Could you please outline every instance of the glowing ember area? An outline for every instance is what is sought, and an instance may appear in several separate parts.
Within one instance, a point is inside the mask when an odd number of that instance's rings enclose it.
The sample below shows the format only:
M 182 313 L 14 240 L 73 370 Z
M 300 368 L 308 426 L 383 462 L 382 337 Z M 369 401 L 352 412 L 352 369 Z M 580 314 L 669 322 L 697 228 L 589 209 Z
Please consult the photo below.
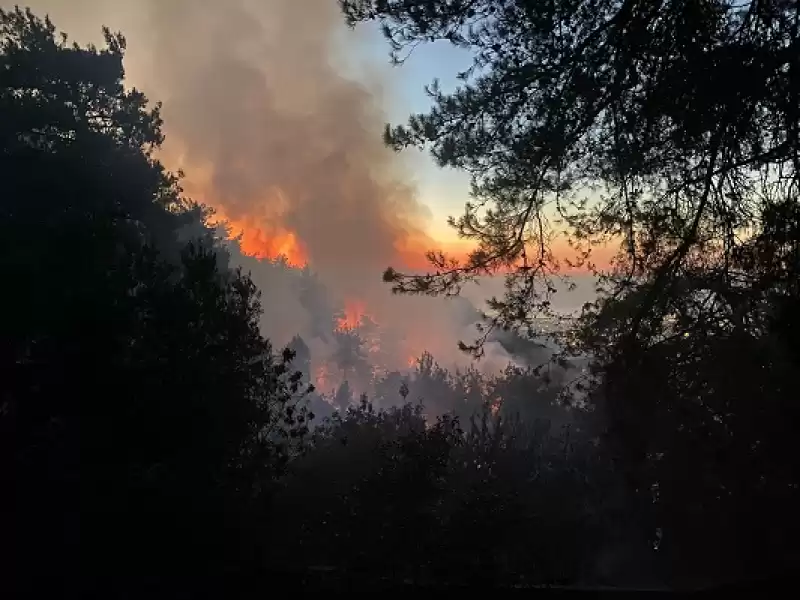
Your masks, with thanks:
M 316 369 L 314 375 L 314 386 L 321 392 L 326 393 L 331 391 L 338 385 L 332 378 L 329 365 L 325 363 L 322 363 Z
M 293 232 L 282 230 L 267 236 L 259 227 L 243 227 L 235 223 L 230 223 L 232 234 L 236 236 L 241 236 L 240 247 L 244 254 L 258 258 L 275 259 L 279 257 L 284 257 L 289 265 L 296 267 L 304 267 L 308 262 L 308 258 L 302 243 Z
M 256 258 L 273 260 L 283 257 L 290 266 L 298 268 L 304 267 L 309 264 L 309 257 L 304 242 L 292 231 L 282 226 L 279 219 L 265 219 L 252 214 L 236 219 L 229 217 L 221 206 L 215 206 L 215 213 L 210 219 L 210 224 L 224 224 L 228 231 L 228 235 L 233 239 L 238 238 L 241 252 L 246 255 Z M 196 196 L 203 196 L 202 189 L 196 190 L 189 188 Z M 280 192 L 275 193 L 285 203 L 285 198 Z
M 364 302 L 357 300 L 348 300 L 345 304 L 344 311 L 344 315 L 338 319 L 337 326 L 339 330 L 352 330 L 358 328 L 361 324 L 363 319 L 368 316 Z

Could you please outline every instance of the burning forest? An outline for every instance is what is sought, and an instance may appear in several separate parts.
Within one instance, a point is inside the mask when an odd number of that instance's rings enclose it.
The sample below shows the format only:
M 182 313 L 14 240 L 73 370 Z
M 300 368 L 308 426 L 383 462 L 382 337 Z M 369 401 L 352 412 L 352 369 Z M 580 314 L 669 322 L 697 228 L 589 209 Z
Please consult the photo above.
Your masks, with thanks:
M 800 84 L 791 62 L 800 48 L 797 2 L 560 0 L 34 0 L 32 9 L 0 8 L 0 263 L 6 283 L 0 350 L 0 472 L 8 534 L 0 537 L 22 594 L 165 598 L 258 597 L 280 585 L 294 590 L 411 589 L 499 589 L 570 584 L 692 588 L 796 573 L 800 466 L 797 461 L 800 282 Z M 383 128 L 391 108 L 413 109 L 394 79 L 372 69 L 360 24 L 381 25 L 395 59 L 437 40 L 472 55 L 474 69 L 455 73 L 456 91 L 431 86 L 427 106 L 401 126 Z M 427 270 L 425 255 L 441 244 L 428 211 L 446 206 L 390 147 L 429 150 L 438 164 L 471 177 L 473 195 L 455 229 L 476 247 L 464 262 Z M 592 290 L 584 303 L 552 306 L 561 267 L 589 270 Z M 485 353 L 479 363 L 457 345 L 478 338 Z M 459 285 L 464 277 L 480 281 L 483 295 Z M 613 253 L 599 265 L 594 248 Z
M 319 390 L 331 391 L 347 381 L 356 395 L 371 392 L 380 378 L 393 371 L 408 373 L 427 352 L 449 368 L 469 368 L 472 360 L 457 349 L 458 340 L 472 340 L 480 314 L 466 299 L 395 298 L 380 277 L 389 264 L 409 270 L 426 268 L 425 252 L 437 246 L 425 231 L 430 222 L 401 158 L 383 145 L 381 135 L 386 118 L 381 108 L 386 82 L 369 73 L 357 79 L 347 75 L 347 58 L 361 42 L 346 29 L 336 3 L 325 0 L 145 1 L 134 15 L 125 1 L 99 2 L 84 0 L 72 14 L 62 16 L 58 3 L 40 2 L 69 28 L 72 20 L 111 20 L 134 41 L 126 58 L 130 82 L 162 101 L 166 139 L 159 156 L 169 168 L 183 172 L 181 184 L 188 197 L 213 209 L 212 221 L 224 232 L 232 264 L 246 269 L 261 290 L 265 314 L 261 330 L 278 348 L 298 337 L 310 351 L 309 377 Z M 499 343 L 490 342 L 480 368 L 497 374 L 513 359 Z

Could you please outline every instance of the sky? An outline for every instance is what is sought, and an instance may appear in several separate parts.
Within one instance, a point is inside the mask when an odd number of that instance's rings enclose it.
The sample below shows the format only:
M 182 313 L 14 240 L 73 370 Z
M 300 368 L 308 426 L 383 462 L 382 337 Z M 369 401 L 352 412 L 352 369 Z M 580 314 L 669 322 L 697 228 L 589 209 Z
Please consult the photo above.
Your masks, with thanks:
M 350 57 L 342 66 L 343 71 L 358 79 L 363 78 L 366 72 L 377 72 L 379 78 L 387 83 L 388 91 L 383 106 L 388 121 L 393 124 L 403 124 L 410 114 L 427 112 L 432 103 L 423 89 L 437 78 L 444 91 L 454 90 L 457 84 L 456 74 L 471 65 L 471 58 L 468 52 L 443 41 L 417 47 L 401 66 L 391 65 L 389 57 L 389 46 L 376 24 L 370 22 L 357 27 L 362 41 L 355 56 Z M 455 233 L 446 223 L 448 216 L 460 216 L 469 193 L 469 176 L 457 170 L 440 168 L 428 154 L 414 149 L 408 149 L 404 153 L 413 170 L 413 179 L 417 185 L 420 200 L 429 207 L 431 214 L 430 232 L 436 240 L 451 241 L 457 239 Z
M 344 76 L 363 82 L 370 90 L 381 89 L 381 109 L 389 123 L 402 124 L 411 113 L 424 112 L 431 106 L 423 88 L 437 77 L 445 90 L 455 88 L 455 74 L 470 64 L 470 57 L 465 51 L 459 50 L 444 42 L 419 47 L 401 67 L 392 66 L 389 59 L 389 47 L 374 23 L 359 25 L 354 31 L 347 28 L 342 20 L 337 47 L 341 50 L 338 56 L 330 56 L 336 67 Z M 137 75 L 149 70 L 139 62 L 143 46 L 152 44 L 152 39 L 144 39 L 145 26 L 142 5 L 135 2 L 87 0 L 28 0 L 27 4 L 39 15 L 49 13 L 58 29 L 68 33 L 71 39 L 80 43 L 101 42 L 100 29 L 105 24 L 113 30 L 121 30 L 128 38 L 128 71 L 136 85 Z M 407 165 L 407 178 L 416 188 L 417 199 L 429 209 L 427 231 L 435 240 L 449 243 L 458 239 L 446 222 L 448 216 L 460 216 L 469 193 L 469 178 L 459 171 L 439 168 L 427 154 L 412 149 L 404 152 L 397 159 Z M 321 0 L 296 0 L 298 4 L 306 1 L 310 9 Z M 0 7 L 11 8 L 16 3 L 0 0 Z M 201 11 L 202 0 L 193 4 Z M 163 0 L 166 6 L 174 0 Z
M 185 170 L 184 187 L 189 197 L 213 206 L 221 217 L 239 229 L 243 253 L 258 257 L 285 255 L 311 267 L 343 303 L 359 300 L 379 323 L 391 323 L 406 335 L 419 329 L 423 347 L 442 353 L 455 348 L 454 339 L 465 339 L 445 300 L 392 295 L 380 278 L 387 266 L 417 270 L 426 268 L 423 252 L 429 249 L 464 251 L 452 245 L 455 235 L 446 223 L 447 216 L 459 216 L 468 197 L 469 181 L 463 173 L 440 169 L 427 155 L 412 151 L 394 154 L 380 141 L 384 122 L 403 123 L 410 113 L 427 111 L 431 106 L 423 88 L 437 77 L 445 91 L 455 88 L 455 75 L 470 65 L 470 56 L 445 43 L 420 46 L 400 68 L 390 65 L 388 45 L 373 25 L 348 30 L 334 0 L 28 0 L 36 15 L 50 14 L 55 26 L 80 44 L 100 43 L 103 24 L 127 36 L 126 84 L 140 87 L 152 101 L 163 101 L 166 140 L 161 157 L 168 168 Z M 277 296 L 277 286 L 264 282 L 272 304 L 289 311 L 297 302 Z M 474 303 L 503 290 L 500 278 L 484 284 Z M 284 319 L 294 327 L 304 316 L 286 314 Z M 570 311 L 580 299 L 569 300 Z M 0 0 L 2 8 L 14 4 Z
M 152 0 L 27 0 L 37 14 L 50 14 L 57 28 L 68 33 L 73 40 L 82 44 L 101 41 L 100 32 L 103 25 L 123 32 L 129 41 L 126 62 L 129 84 L 141 86 L 152 100 L 164 100 L 168 143 L 182 111 L 193 109 L 185 103 L 183 108 L 173 112 L 174 101 L 168 97 L 171 82 L 157 79 L 164 66 L 155 62 L 213 60 L 213 43 L 234 47 L 239 31 L 230 30 L 214 42 L 183 38 L 174 28 L 209 28 L 208 21 L 234 10 L 233 6 L 246 7 L 268 18 L 273 14 L 278 27 L 310 36 L 302 42 L 283 41 L 294 49 L 295 56 L 262 55 L 272 70 L 283 60 L 290 70 L 304 64 L 301 57 L 303 44 L 322 48 L 324 59 L 343 77 L 358 82 L 370 97 L 360 115 L 352 115 L 357 123 L 369 118 L 366 135 L 380 145 L 381 123 L 403 124 L 411 113 L 428 112 L 432 103 L 423 89 L 437 78 L 444 91 L 454 90 L 457 83 L 456 74 L 470 66 L 470 54 L 445 42 L 419 45 L 401 66 L 391 65 L 389 47 L 375 23 L 360 24 L 353 30 L 347 28 L 335 7 L 336 0 Z M 426 152 L 410 149 L 382 160 L 381 168 L 395 170 L 422 209 L 417 216 L 424 221 L 423 227 L 435 249 L 454 250 L 460 256 L 465 248 L 459 247 L 456 232 L 446 224 L 449 216 L 460 217 L 469 196 L 469 177 L 461 171 L 440 168 Z M 168 44 L 179 57 L 158 55 L 165 36 L 177 38 Z M 166 20 L 173 27 L 153 34 L 153 18 Z M 196 165 L 185 171 L 197 179 L 204 175 Z M 326 11 L 325 24 L 314 24 L 314 16 Z M 304 90 L 307 84 L 288 81 L 288 88 Z M 373 100 L 379 111 L 376 121 L 370 111 Z M 354 155 L 352 160 L 370 160 L 368 154 Z M 176 14 L 153 17 L 156 5 L 161 12 Z M 0 0 L 0 6 L 10 8 L 14 3 Z M 275 14 L 276 7 L 288 7 L 280 14 Z M 367 142 L 362 140 L 362 150 L 366 152 Z M 362 206 L 368 208 L 369 200 L 365 198 Z M 207 122 L 209 112 L 200 117 Z M 263 162 L 273 158 L 256 157 Z M 299 124 L 297 130 L 308 129 Z M 331 112 L 323 105 L 322 112 Z M 215 158 L 203 157 L 206 162 Z M 208 143 L 208 136 L 200 142 Z

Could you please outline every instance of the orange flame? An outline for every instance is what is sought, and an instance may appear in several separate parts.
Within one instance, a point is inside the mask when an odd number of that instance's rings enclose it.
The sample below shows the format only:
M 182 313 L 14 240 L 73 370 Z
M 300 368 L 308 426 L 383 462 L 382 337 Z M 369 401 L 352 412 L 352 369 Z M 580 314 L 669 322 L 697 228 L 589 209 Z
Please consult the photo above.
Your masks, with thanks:
M 309 264 L 309 258 L 305 245 L 295 232 L 286 228 L 279 223 L 279 219 L 273 220 L 267 220 L 252 215 L 234 219 L 228 216 L 222 208 L 216 206 L 214 215 L 210 220 L 211 224 L 224 223 L 227 227 L 231 238 L 239 238 L 239 245 L 243 254 L 257 258 L 274 260 L 283 257 L 290 266 L 301 268 Z
M 322 393 L 328 393 L 332 388 L 337 387 L 331 376 L 331 373 L 328 365 L 324 363 L 318 366 L 315 372 L 314 383 L 317 390 Z
M 231 228 L 235 235 L 241 235 L 240 247 L 243 253 L 258 258 L 276 259 L 283 256 L 289 265 L 296 267 L 302 267 L 308 264 L 308 257 L 302 243 L 292 231 L 282 230 L 268 236 L 258 227 L 241 226 L 237 223 L 230 223 Z
M 355 299 L 345 301 L 344 315 L 338 319 L 337 326 L 338 330 L 350 330 L 358 328 L 361 324 L 364 317 L 368 316 L 366 311 L 366 307 L 363 301 Z

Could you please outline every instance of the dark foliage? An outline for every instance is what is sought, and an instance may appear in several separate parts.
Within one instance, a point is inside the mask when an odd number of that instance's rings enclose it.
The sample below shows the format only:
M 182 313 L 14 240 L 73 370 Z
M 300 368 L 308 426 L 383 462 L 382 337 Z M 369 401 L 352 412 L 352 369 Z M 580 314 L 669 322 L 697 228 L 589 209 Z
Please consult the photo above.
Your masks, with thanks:
M 341 0 L 348 22 L 379 20 L 399 63 L 421 43 L 444 39 L 473 53 L 474 63 L 453 93 L 431 86 L 432 110 L 410 118 L 407 126 L 387 127 L 386 142 L 395 148 L 428 147 L 441 164 L 464 169 L 473 176 L 474 198 L 454 227 L 479 247 L 463 264 L 431 254 L 432 273 L 411 277 L 390 269 L 384 277 L 403 293 L 452 294 L 477 274 L 507 271 L 506 297 L 489 303 L 494 325 L 535 331 L 538 317 L 549 315 L 561 266 L 553 253 L 554 241 L 566 235 L 577 252 L 572 263 L 592 269 L 600 279 L 598 302 L 588 306 L 564 343 L 592 358 L 592 398 L 609 415 L 609 443 L 626 468 L 631 486 L 652 518 L 651 532 L 674 583 L 694 584 L 763 575 L 797 565 L 799 466 L 790 442 L 800 430 L 797 380 L 798 217 L 800 104 L 800 5 L 789 0 Z M 608 267 L 593 264 L 592 250 L 604 245 L 617 251 Z
M 562 431 L 552 435 L 544 428 L 528 427 L 518 420 L 491 416 L 487 411 L 470 419 L 465 432 L 456 418 L 445 415 L 431 424 L 422 417 L 423 405 L 413 403 L 378 411 L 363 397 L 359 404 L 327 421 L 313 433 L 313 450 L 293 464 L 275 500 L 274 510 L 293 519 L 278 521 L 272 532 L 277 553 L 270 563 L 290 572 L 328 573 L 331 578 L 355 578 L 364 584 L 411 581 L 417 584 L 458 584 L 507 585 L 585 581 L 602 578 L 598 561 L 600 550 L 608 541 L 606 534 L 610 519 L 621 518 L 619 499 L 606 494 L 615 476 L 590 439 Z
M 555 273 L 546 233 L 546 206 L 555 207 L 580 243 L 616 235 L 625 241 L 600 303 L 588 309 L 573 338 L 594 360 L 589 372 L 564 362 L 488 376 L 476 370 L 450 373 L 425 353 L 409 373 L 390 373 L 375 382 L 360 330 L 337 330 L 334 311 L 312 327 L 342 350 L 334 358 L 344 382 L 334 390 L 310 391 L 311 350 L 299 336 L 278 354 L 260 333 L 260 294 L 250 277 L 234 269 L 205 220 L 209 211 L 183 197 L 178 176 L 167 172 L 154 156 L 163 139 L 158 108 L 123 83 L 124 37 L 107 31 L 104 48 L 78 47 L 57 36 L 51 23 L 23 10 L 0 12 L 0 266 L 6 282 L 0 324 L 0 483 L 3 487 L 3 558 L 24 590 L 41 586 L 113 597 L 229 595 L 256 583 L 261 593 L 293 584 L 382 585 L 644 584 L 693 582 L 763 574 L 794 563 L 798 469 L 791 443 L 798 428 L 794 374 L 798 365 L 798 213 L 796 205 L 794 64 L 784 57 L 796 37 L 796 7 L 786 2 L 754 2 L 738 8 L 724 2 L 352 0 L 342 3 L 352 19 L 382 18 L 397 48 L 440 36 L 477 51 L 478 67 L 453 97 L 435 92 L 436 109 L 389 136 L 396 145 L 431 143 L 442 162 L 470 169 L 476 176 L 476 195 L 499 206 L 482 225 L 468 214 L 460 226 L 483 245 L 466 266 L 444 264 L 432 278 L 389 277 L 405 290 L 450 293 L 472 273 L 512 266 L 510 296 L 492 304 L 498 324 L 518 325 L 548 306 L 549 277 Z M 537 357 L 544 349 L 494 328 L 485 337 Z M 304 304 L 325 304 L 319 283 L 307 269 L 299 279 Z M 593 206 L 580 205 L 576 189 L 600 181 L 611 191 Z M 578 378 L 596 383 L 564 403 L 563 386 Z M 376 407 L 353 391 L 367 379 L 374 387 Z M 740 81 L 725 79 L 734 61 L 746 67 Z
M 3 543 L 23 587 L 52 582 L 127 581 L 132 588 L 149 578 L 201 572 L 207 566 L 245 568 L 248 545 L 243 519 L 254 499 L 278 476 L 307 429 L 305 409 L 296 406 L 301 389 L 287 368 L 291 353 L 276 357 L 258 331 L 260 308 L 257 289 L 242 273 L 222 271 L 204 238 L 188 246 L 179 242 L 183 226 L 202 217 L 202 210 L 181 199 L 177 180 L 151 156 L 162 140 L 158 108 L 148 109 L 145 97 L 122 86 L 124 38 L 107 31 L 104 49 L 73 47 L 57 37 L 50 22 L 18 9 L 0 13 L 0 178 L 4 182 L 0 210 L 0 263 L 6 284 L 2 310 L 0 427 L 6 527 Z

